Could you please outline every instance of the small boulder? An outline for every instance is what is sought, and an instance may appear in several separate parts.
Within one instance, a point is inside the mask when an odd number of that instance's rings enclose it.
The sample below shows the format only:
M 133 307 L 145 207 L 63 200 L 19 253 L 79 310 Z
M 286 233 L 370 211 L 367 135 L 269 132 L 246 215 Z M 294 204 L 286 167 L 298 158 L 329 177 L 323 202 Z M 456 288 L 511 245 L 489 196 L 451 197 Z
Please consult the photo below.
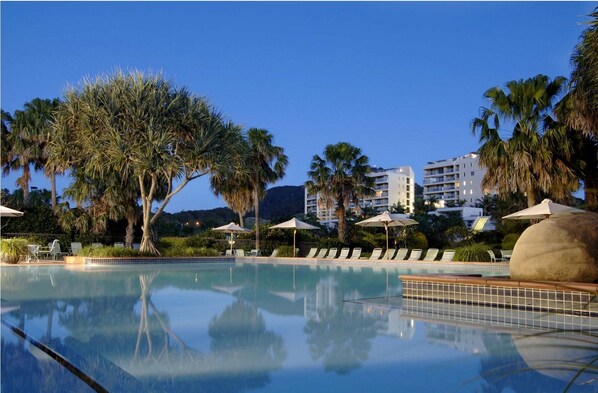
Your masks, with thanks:
M 598 213 L 585 213 L 576 215 L 565 215 L 558 217 L 551 217 L 531 226 L 525 230 L 515 245 L 510 262 L 510 274 L 512 280 L 533 281 L 590 282 L 598 282 Z

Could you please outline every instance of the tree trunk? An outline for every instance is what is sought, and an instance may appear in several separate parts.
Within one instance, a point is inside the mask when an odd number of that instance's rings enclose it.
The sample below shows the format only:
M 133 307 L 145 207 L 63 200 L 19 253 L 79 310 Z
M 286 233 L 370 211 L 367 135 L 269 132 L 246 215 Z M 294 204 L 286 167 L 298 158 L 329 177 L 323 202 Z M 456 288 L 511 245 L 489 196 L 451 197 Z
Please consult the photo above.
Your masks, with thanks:
M 239 215 L 239 225 L 242 227 L 244 227 L 243 215 L 242 213 L 238 213 Z
M 346 243 L 346 223 L 345 210 L 344 205 L 340 204 L 337 208 L 336 210 L 338 221 L 338 235 L 339 241 L 343 242 L 341 243 Z
M 125 246 L 128 248 L 132 248 L 132 246 L 134 239 L 134 231 L 135 217 L 134 215 L 130 215 L 127 219 L 127 223 L 125 239 Z
M 55 209 L 57 204 L 56 185 L 56 173 L 53 169 L 51 172 L 50 178 L 51 182 L 51 203 L 52 209 Z
M 142 232 L 142 238 L 140 246 L 140 251 L 144 252 L 148 252 L 157 255 L 161 255 L 157 249 L 154 244 L 151 236 L 150 215 L 148 214 L 146 215 L 144 210 Z
M 23 202 L 24 206 L 28 206 L 29 204 L 29 187 L 30 171 L 29 166 L 28 164 L 23 167 L 23 179 L 24 179 L 21 185 L 23 192 Z
M 259 217 L 259 206 L 258 189 L 256 186 L 254 189 L 254 201 L 255 223 L 255 236 L 256 234 L 255 248 L 260 251 L 260 238 Z
M 535 194 L 533 187 L 530 186 L 526 192 L 528 207 L 532 207 L 532 206 L 536 205 L 536 201 Z
M 598 152 L 594 144 L 586 143 L 584 158 L 586 163 L 584 184 L 585 188 L 586 210 L 594 212 L 598 212 Z

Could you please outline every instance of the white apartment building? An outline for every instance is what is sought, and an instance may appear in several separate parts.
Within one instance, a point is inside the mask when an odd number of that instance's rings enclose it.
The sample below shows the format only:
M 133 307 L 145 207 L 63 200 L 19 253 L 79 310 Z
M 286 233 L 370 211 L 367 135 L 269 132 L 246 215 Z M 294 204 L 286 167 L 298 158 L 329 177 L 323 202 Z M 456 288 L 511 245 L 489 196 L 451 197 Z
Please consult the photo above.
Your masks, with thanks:
M 430 162 L 424 166 L 423 197 L 425 201 L 434 196 L 438 201 L 437 207 L 444 207 L 451 203 L 458 205 L 459 200 L 465 200 L 465 206 L 475 206 L 477 200 L 490 192 L 489 190 L 483 190 L 481 184 L 486 171 L 485 168 L 479 166 L 479 155 L 476 153 L 470 153 L 463 156 L 442 160 Z
M 386 210 L 389 210 L 391 206 L 399 202 L 406 207 L 407 214 L 413 212 L 415 196 L 415 176 L 411 166 L 403 166 L 401 167 L 388 169 L 378 168 L 373 168 L 368 176 L 373 177 L 375 182 L 374 186 L 375 194 L 360 201 L 360 207 L 370 206 L 374 207 L 380 213 Z M 305 192 L 305 214 L 311 213 L 316 215 L 322 224 L 332 225 L 337 222 L 334 207 L 327 209 L 325 205 L 318 203 L 319 195 L 308 194 L 307 189 Z

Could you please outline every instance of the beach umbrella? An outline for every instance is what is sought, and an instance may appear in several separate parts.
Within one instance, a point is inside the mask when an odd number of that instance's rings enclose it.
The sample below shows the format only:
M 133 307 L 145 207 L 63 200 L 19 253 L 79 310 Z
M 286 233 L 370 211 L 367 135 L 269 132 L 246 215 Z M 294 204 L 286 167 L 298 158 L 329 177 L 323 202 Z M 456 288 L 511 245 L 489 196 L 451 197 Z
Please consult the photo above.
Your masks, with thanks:
M 0 217 L 19 217 L 23 215 L 25 213 L 3 206 L 0 205 Z
M 319 229 L 318 227 L 304 222 L 293 217 L 292 219 L 282 223 L 270 227 L 270 229 L 293 229 L 293 254 L 295 257 L 296 249 L 295 251 L 296 237 L 296 233 L 298 229 L 311 230 L 315 229 Z
M 229 224 L 215 228 L 211 230 L 226 233 L 230 233 L 231 237 L 230 246 L 232 252 L 233 242 L 233 237 L 235 233 L 247 233 L 252 231 L 248 229 L 238 225 L 233 222 L 229 223 Z
M 544 199 L 541 203 L 520 211 L 504 216 L 503 219 L 521 220 L 534 219 L 544 219 L 553 216 L 557 216 L 571 214 L 580 214 L 586 212 L 583 210 L 555 203 L 548 199 Z
M 386 254 L 388 258 L 389 243 L 388 228 L 391 227 L 417 225 L 418 222 L 410 218 L 405 214 L 392 214 L 387 211 L 385 211 L 378 215 L 356 223 L 356 225 L 367 227 L 384 227 L 386 232 Z

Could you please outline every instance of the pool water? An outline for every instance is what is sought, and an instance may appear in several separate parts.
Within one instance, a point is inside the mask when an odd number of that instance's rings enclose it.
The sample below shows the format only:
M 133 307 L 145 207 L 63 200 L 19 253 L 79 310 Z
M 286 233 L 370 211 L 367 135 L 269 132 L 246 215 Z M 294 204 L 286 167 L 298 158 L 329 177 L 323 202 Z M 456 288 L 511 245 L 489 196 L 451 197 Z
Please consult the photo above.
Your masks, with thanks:
M 565 322 L 566 331 L 535 331 L 526 321 L 535 317 L 520 313 L 492 322 L 474 317 L 485 310 L 464 310 L 470 319 L 434 313 L 442 304 L 411 303 L 401 298 L 400 274 L 435 272 L 431 269 L 408 270 L 221 263 L 213 264 L 158 265 L 72 269 L 57 266 L 3 268 L 2 273 L 2 392 L 61 392 L 65 391 L 156 392 L 395 392 L 399 391 L 448 392 L 598 392 L 598 333 L 591 328 L 579 329 Z

